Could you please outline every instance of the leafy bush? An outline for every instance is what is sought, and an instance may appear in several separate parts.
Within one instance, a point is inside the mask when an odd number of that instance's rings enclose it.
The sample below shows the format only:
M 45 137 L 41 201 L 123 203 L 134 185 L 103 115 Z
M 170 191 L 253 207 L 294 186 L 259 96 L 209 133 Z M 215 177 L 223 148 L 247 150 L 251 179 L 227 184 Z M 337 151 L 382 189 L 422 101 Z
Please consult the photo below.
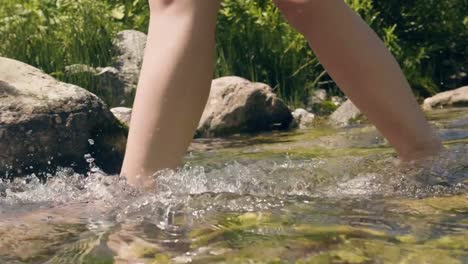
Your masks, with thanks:
M 27 0 L 23 1 L 13 0 L 3 0 L 0 9 L 0 33 L 2 41 L 0 45 L 0 55 L 20 60 L 40 68 L 49 73 L 58 73 L 63 70 L 66 65 L 81 63 L 94 66 L 105 65 L 112 59 L 111 40 L 117 28 L 111 21 L 111 16 L 107 5 L 101 1 L 87 0 Z
M 340 93 L 309 47 L 305 39 L 293 29 L 289 25 L 282 17 L 280 13 L 269 0 L 225 0 L 222 5 L 222 9 L 218 25 L 218 36 L 217 41 L 218 49 L 217 76 L 234 74 L 246 77 L 251 80 L 265 82 L 272 85 L 280 96 L 286 99 L 290 104 L 301 105 L 305 103 L 311 91 L 322 85 L 333 94 Z M 362 16 L 367 22 L 381 33 L 386 33 L 385 42 L 389 45 L 398 46 L 393 42 L 396 38 L 391 30 L 392 26 L 384 28 L 378 19 L 378 12 L 374 8 L 372 0 L 347 0 L 348 4 Z
M 146 32 L 149 18 L 147 0 L 2 0 L 0 7 L 0 55 L 24 61 L 60 78 L 65 66 L 73 64 L 85 64 L 93 66 L 106 66 L 112 64 L 114 53 L 111 42 L 113 37 L 119 30 L 132 28 Z M 321 87 L 334 94 L 339 92 L 309 48 L 304 38 L 298 34 L 286 23 L 270 0 L 224 0 L 217 27 L 217 47 L 216 76 L 235 75 L 272 85 L 278 94 L 291 104 L 300 105 L 306 101 L 311 90 Z M 466 72 L 468 28 L 467 0 L 407 0 L 403 1 L 346 0 L 378 33 L 397 58 L 417 93 L 424 96 L 466 83 Z M 91 89 L 89 82 L 76 80 L 77 84 Z
M 432 94 L 440 90 L 452 89 L 467 83 L 466 76 L 468 56 L 468 0 L 407 0 L 405 1 L 374 1 L 376 9 L 379 10 L 379 19 L 382 26 L 388 28 L 393 25 L 393 31 L 395 46 L 394 51 L 406 74 L 416 91 L 424 95 Z
M 309 48 L 305 39 L 294 31 L 284 20 L 279 12 L 269 1 L 249 0 L 227 0 L 222 3 L 222 8 L 218 23 L 217 45 L 218 55 L 216 71 L 216 76 L 231 75 L 237 75 L 246 77 L 251 80 L 264 82 L 273 86 L 278 94 L 291 102 L 297 102 L 307 97 L 307 90 L 315 87 L 317 77 L 323 70 Z
M 121 28 L 128 29 L 134 29 L 146 32 L 148 27 L 149 21 L 149 11 L 148 0 L 104 0 L 111 8 L 111 14 L 113 18 L 114 23 L 119 24 Z

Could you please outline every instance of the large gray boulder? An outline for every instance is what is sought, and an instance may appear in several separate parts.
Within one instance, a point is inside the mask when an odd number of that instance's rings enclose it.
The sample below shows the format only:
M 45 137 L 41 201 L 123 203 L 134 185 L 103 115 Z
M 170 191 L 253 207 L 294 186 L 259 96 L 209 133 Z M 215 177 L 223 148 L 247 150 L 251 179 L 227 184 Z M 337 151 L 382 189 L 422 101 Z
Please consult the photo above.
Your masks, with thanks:
M 224 136 L 239 133 L 243 133 L 256 132 L 270 130 L 277 128 L 288 128 L 293 118 L 290 110 L 272 91 L 271 87 L 262 83 L 253 83 L 245 79 L 238 77 L 225 77 L 213 80 L 210 94 L 208 102 L 197 129 L 197 136 L 201 137 Z
M 88 165 L 84 157 L 85 154 L 91 154 L 102 169 L 112 173 L 118 171 L 123 155 L 125 140 L 125 131 L 100 99 L 91 93 L 77 86 L 60 82 L 36 68 L 14 60 L 0 57 L 0 177 L 11 175 L 45 171 L 60 166 L 72 167 L 78 169 L 85 169 Z
M 223 77 L 212 81 L 211 92 L 206 106 L 198 126 L 196 133 L 197 137 L 227 136 L 238 133 L 244 133 L 265 131 L 275 129 L 288 128 L 293 120 L 292 114 L 289 109 L 272 91 L 268 85 L 260 83 L 253 83 L 245 79 L 238 77 Z M 130 124 L 132 109 L 124 107 L 111 108 L 111 110 L 115 117 L 122 123 L 129 126 Z M 314 114 L 309 113 L 302 121 L 303 124 L 309 124 L 310 118 Z
M 430 110 L 436 108 L 459 107 L 468 107 L 468 86 L 465 86 L 454 90 L 439 93 L 432 97 L 425 99 L 423 105 L 423 110 Z
M 133 101 L 137 86 L 144 55 L 147 37 L 144 33 L 134 30 L 126 30 L 118 33 L 116 37 L 113 41 L 114 48 L 117 52 L 116 63 L 110 66 L 94 68 L 90 66 L 78 64 L 65 67 L 65 81 L 73 83 L 81 83 L 84 81 L 88 83 L 88 89 L 94 92 L 106 101 L 111 107 L 126 106 L 131 106 Z
M 329 118 L 329 123 L 333 126 L 338 127 L 342 127 L 347 126 L 357 119 L 362 115 L 360 110 L 350 101 L 352 100 L 348 100 L 340 106 Z
M 88 90 L 96 94 L 108 104 L 112 106 L 130 105 L 133 101 L 135 90 L 135 88 L 131 88 L 122 78 L 118 69 L 113 67 L 109 67 L 101 68 L 103 67 L 94 68 L 90 66 L 79 64 L 76 64 L 65 67 L 64 75 L 64 81 L 68 83 L 72 83 L 84 85 Z
M 115 67 L 119 70 L 121 78 L 127 85 L 129 89 L 135 89 L 139 78 L 140 71 L 143 61 L 144 54 L 147 38 L 146 34 L 135 30 L 125 30 L 120 32 L 119 32 L 113 42 L 114 46 L 118 53 L 117 61 Z

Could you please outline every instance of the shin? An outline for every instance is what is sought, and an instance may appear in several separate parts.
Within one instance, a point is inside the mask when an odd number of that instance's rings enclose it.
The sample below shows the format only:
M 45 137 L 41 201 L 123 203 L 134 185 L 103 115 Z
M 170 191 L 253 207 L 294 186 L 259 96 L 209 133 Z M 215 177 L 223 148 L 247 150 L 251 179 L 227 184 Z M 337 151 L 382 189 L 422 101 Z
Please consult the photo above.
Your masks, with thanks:
M 427 122 L 397 62 L 378 37 L 366 23 L 341 0 L 276 0 L 277 5 L 292 25 L 305 36 L 313 50 L 330 75 L 345 93 L 376 126 L 395 148 L 402 160 L 412 160 L 436 154 L 442 149 L 441 141 Z
M 150 0 L 151 16 L 146 50 L 134 105 L 131 124 L 124 163 L 121 174 L 126 176 L 131 184 L 138 185 L 144 185 L 152 174 L 159 170 L 168 168 L 173 169 L 180 165 L 182 159 L 192 138 L 208 97 L 214 62 L 214 37 L 216 18 L 219 6 L 219 0 Z

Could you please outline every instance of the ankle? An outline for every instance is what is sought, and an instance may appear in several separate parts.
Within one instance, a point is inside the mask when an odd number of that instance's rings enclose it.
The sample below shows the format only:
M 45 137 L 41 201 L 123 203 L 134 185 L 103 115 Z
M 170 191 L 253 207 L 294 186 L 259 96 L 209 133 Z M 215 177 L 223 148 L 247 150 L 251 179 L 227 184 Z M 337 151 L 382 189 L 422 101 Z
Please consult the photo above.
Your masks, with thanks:
M 398 153 L 400 158 L 404 162 L 412 162 L 425 159 L 431 157 L 438 156 L 444 149 L 442 142 L 437 136 L 426 141 L 417 141 L 411 144 L 404 150 Z

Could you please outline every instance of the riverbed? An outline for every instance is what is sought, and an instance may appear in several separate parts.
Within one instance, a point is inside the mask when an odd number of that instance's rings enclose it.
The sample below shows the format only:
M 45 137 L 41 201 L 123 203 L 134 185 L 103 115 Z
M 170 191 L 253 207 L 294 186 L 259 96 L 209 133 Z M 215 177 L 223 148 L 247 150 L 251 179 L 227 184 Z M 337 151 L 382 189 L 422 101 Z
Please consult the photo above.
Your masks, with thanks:
M 234 136 L 228 139 L 210 139 L 196 140 L 191 147 L 184 167 L 178 171 L 164 171 L 157 174 L 157 186 L 151 191 L 137 191 L 116 175 L 106 175 L 93 166 L 92 157 L 88 157 L 91 167 L 89 175 L 80 175 L 67 168 L 62 168 L 45 182 L 32 175 L 10 182 L 0 182 L 0 263 L 412 263 L 468 263 L 468 108 L 432 111 L 428 116 L 443 138 L 447 150 L 439 156 L 414 164 L 401 164 L 387 143 L 373 127 L 365 123 L 338 130 L 324 125 L 306 130 Z

